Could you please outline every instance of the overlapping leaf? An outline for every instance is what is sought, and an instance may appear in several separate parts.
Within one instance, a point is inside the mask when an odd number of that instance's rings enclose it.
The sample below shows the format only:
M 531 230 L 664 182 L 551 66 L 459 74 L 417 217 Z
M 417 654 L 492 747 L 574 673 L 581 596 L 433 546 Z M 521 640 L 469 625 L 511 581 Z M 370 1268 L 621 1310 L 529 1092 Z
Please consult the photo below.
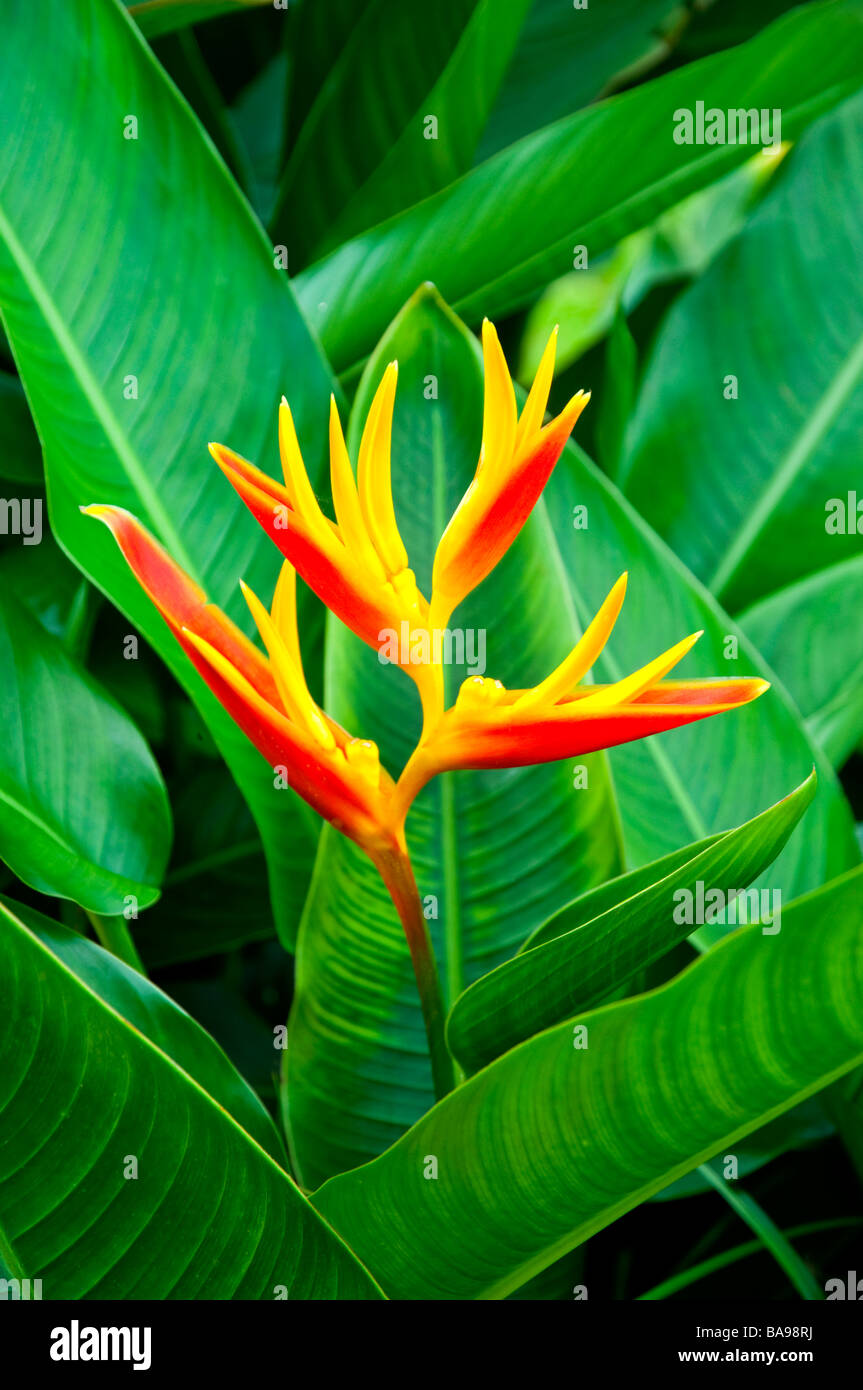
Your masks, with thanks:
M 455 1003 L 447 1023 L 447 1041 L 457 1059 L 468 1072 L 474 1072 L 516 1044 L 546 1028 L 599 1003 L 693 932 L 693 914 L 685 912 L 686 895 L 711 905 L 715 889 L 724 896 L 731 911 L 719 913 L 721 922 L 754 920 L 760 912 L 744 899 L 732 909 L 733 898 L 772 862 L 815 794 L 814 773 L 791 796 L 719 839 L 690 846 L 690 857 L 663 874 L 661 864 L 654 867 L 649 885 L 633 893 L 625 877 L 618 881 L 618 900 L 593 915 L 583 899 L 555 914 L 528 942 L 521 953 L 474 983 Z M 614 881 L 592 895 L 607 903 L 615 887 Z M 711 928 L 702 921 L 699 931 L 709 940 Z
M 619 477 L 632 502 L 732 612 L 818 569 L 860 555 L 863 542 L 857 523 L 860 430 L 863 425 L 863 307 L 857 287 L 863 240 L 859 207 L 863 176 L 863 93 L 820 121 L 786 160 L 788 164 L 745 229 L 699 281 L 675 304 L 662 330 L 646 373 Z M 834 500 L 842 502 L 841 531 L 831 529 Z
M 307 1185 L 380 1152 L 426 1109 L 433 1099 L 424 1033 L 407 949 L 394 911 L 376 874 L 356 848 L 329 830 L 324 836 L 301 932 L 287 1062 L 287 1096 L 295 1155 Z M 604 759 L 588 758 L 589 787 L 573 791 L 571 767 L 564 765 L 435 778 L 411 811 L 407 833 L 448 999 L 508 956 L 555 907 L 618 870 L 617 831 Z M 350 429 L 352 447 L 385 362 L 397 355 L 400 365 L 393 443 L 394 494 L 400 529 L 420 584 L 428 593 L 434 547 L 475 470 L 481 434 L 482 376 L 476 345 L 430 290 L 423 292 L 407 307 L 376 351 L 357 399 Z M 541 506 L 513 550 L 453 621 L 465 638 L 465 652 L 485 657 L 488 673 L 514 685 L 531 684 L 549 674 L 579 635 L 556 566 L 548 563 L 549 529 Z M 381 665 L 375 654 L 334 621 L 328 633 L 327 703 L 344 726 L 379 743 L 384 762 L 399 771 L 419 734 L 419 704 L 415 689 L 401 671 Z M 450 700 L 468 671 L 463 663 L 447 667 Z
M 744 630 L 781 678 L 806 719 L 811 734 L 838 768 L 863 737 L 863 555 L 827 568 L 783 588 L 746 610 L 739 619 Z
M 163 1298 L 317 1299 L 378 1297 L 373 1282 L 338 1238 L 321 1221 L 286 1174 L 224 1107 L 227 1062 L 202 1048 L 194 1025 L 150 987 L 134 983 L 109 958 L 97 959 L 52 929 L 32 930 L 27 920 L 0 907 L 0 959 L 6 1004 L 0 1018 L 0 1109 L 4 1138 L 0 1153 L 0 1243 L 13 1276 L 43 1279 L 43 1298 Z M 222 1076 L 215 1097 L 200 1083 L 217 1079 Z
M 797 903 L 785 913 L 780 934 L 766 937 L 758 926 L 743 928 L 662 989 L 579 1017 L 587 1029 L 587 1047 L 575 1047 L 572 1022 L 548 1030 L 502 1057 L 440 1103 L 388 1152 L 361 1169 L 330 1180 L 313 1201 L 363 1258 L 392 1298 L 500 1298 L 677 1177 L 855 1067 L 863 1058 L 863 868 Z
M 107 502 L 125 505 L 151 526 L 179 562 L 245 623 L 236 582 L 242 576 L 267 596 L 276 576 L 279 556 L 211 463 L 206 441 L 220 438 L 263 464 L 275 465 L 277 403 L 288 392 L 314 468 L 325 433 L 330 376 L 258 226 L 193 117 L 120 7 L 100 0 L 37 7 L 15 0 L 7 8 L 0 99 L 9 124 L 0 156 L 0 307 L 44 445 L 53 530 L 73 559 L 153 643 L 195 699 L 255 814 L 265 841 L 275 908 L 281 929 L 290 934 L 305 888 L 314 833 L 292 794 L 274 789 L 272 771 L 217 706 L 130 574 L 108 533 L 78 512 L 80 504 Z
M 833 0 L 799 9 L 745 45 L 686 67 L 544 128 L 489 159 L 440 193 L 347 243 L 298 277 L 298 293 L 337 371 L 342 374 L 362 362 L 409 294 L 425 279 L 434 280 L 450 303 L 468 320 L 496 316 L 525 304 L 541 287 L 572 268 L 574 246 L 584 244 L 593 257 L 654 220 L 664 210 L 744 161 L 752 147 L 741 145 L 683 145 L 673 142 L 674 112 L 702 100 L 708 109 L 781 108 L 783 135 L 791 138 L 857 88 L 863 52 L 863 8 L 858 0 Z
M 170 846 L 171 828 L 170 809 L 161 775 L 139 731 L 102 688 L 67 655 L 59 639 L 46 631 L 6 588 L 0 594 L 0 722 L 4 731 L 0 747 L 0 856 L 26 884 L 44 893 L 72 899 L 94 913 L 119 914 L 133 897 L 142 909 L 157 898 Z

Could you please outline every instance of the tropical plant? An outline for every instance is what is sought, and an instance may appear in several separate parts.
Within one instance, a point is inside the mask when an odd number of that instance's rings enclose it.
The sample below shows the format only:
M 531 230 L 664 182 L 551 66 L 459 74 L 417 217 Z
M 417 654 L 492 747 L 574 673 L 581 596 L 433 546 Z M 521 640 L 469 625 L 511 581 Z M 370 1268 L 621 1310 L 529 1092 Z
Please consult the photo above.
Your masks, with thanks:
M 530 0 L 219 2 L 9 1 L 0 79 L 7 130 L 0 148 L 0 515 L 0 691 L 6 735 L 0 754 L 0 1279 L 41 1279 L 45 1298 L 315 1299 L 658 1298 L 749 1287 L 758 1297 L 818 1299 L 852 1256 L 863 1173 L 863 863 L 853 821 L 861 816 L 863 521 L 855 427 L 863 398 L 858 259 L 863 2 L 748 8 L 617 1 L 581 8 Z M 728 138 L 752 109 L 751 139 Z

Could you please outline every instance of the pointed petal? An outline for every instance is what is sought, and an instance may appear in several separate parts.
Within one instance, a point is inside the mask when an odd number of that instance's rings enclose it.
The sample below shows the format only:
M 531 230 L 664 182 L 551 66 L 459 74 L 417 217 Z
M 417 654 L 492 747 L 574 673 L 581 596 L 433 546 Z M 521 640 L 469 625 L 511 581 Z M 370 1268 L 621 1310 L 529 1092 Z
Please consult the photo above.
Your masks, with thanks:
M 395 575 L 408 566 L 408 557 L 397 526 L 393 503 L 391 481 L 391 433 L 397 378 L 397 362 L 391 362 L 387 367 L 371 404 L 361 440 L 358 461 L 358 489 L 363 518 L 376 550 L 388 574 Z
M 288 784 L 322 816 L 351 838 L 362 844 L 375 843 L 381 839 L 381 796 L 368 777 L 352 767 L 339 748 L 330 753 L 323 749 L 309 733 L 261 698 L 240 673 L 208 641 L 185 629 L 180 636 L 196 664 L 228 713 L 273 767 L 284 766 L 288 769 Z M 382 772 L 383 791 L 392 785 Z
M 517 705 L 522 708 L 554 703 L 562 696 L 573 691 L 590 669 L 605 646 L 619 614 L 625 595 L 628 573 L 624 573 L 615 584 L 581 638 L 567 658 L 542 683 L 519 698 Z
M 639 695 L 649 687 L 658 683 L 674 666 L 678 664 L 703 634 L 701 630 L 684 639 L 643 667 L 621 680 L 592 692 L 579 702 L 580 715 L 597 712 L 635 701 Z
M 325 530 L 309 526 L 305 517 L 293 509 L 288 515 L 270 493 L 266 492 L 222 457 L 219 462 L 223 472 L 267 534 L 322 601 L 349 627 L 371 646 L 379 647 L 379 633 L 384 629 L 398 626 L 398 618 L 387 606 L 388 588 L 372 582 L 354 563 L 331 522 L 327 521 Z
M 515 395 L 511 377 L 496 329 L 489 319 L 484 319 L 482 327 L 482 341 L 484 365 L 484 402 L 481 468 L 491 481 L 497 479 L 512 455 L 515 443 L 517 424 L 517 411 Z
M 333 501 L 340 532 L 348 551 L 360 562 L 382 583 L 386 581 L 386 572 L 370 538 L 363 516 L 353 472 L 343 434 L 334 396 L 331 396 L 329 431 L 331 482 Z
M 542 426 L 552 383 L 559 327 L 555 326 L 543 354 L 527 399 L 518 422 L 515 439 L 515 447 L 516 453 Z
M 448 770 L 522 766 L 581 756 L 672 729 L 745 705 L 766 692 L 770 683 L 756 678 L 662 682 L 641 692 L 636 701 L 589 710 L 588 703 L 593 697 L 578 698 L 537 710 L 519 708 L 517 691 L 513 702 L 482 711 L 449 709 L 426 747 L 426 776 Z
M 177 637 L 185 627 L 206 640 L 243 674 L 244 679 L 267 701 L 277 699 L 276 687 L 263 654 L 223 612 L 208 601 L 205 594 L 173 560 L 164 549 L 128 511 L 117 507 L 97 505 L 80 509 L 86 514 L 101 520 L 109 527 L 135 577 Z
M 298 633 L 296 599 L 296 571 L 289 561 L 284 561 L 281 567 L 274 593 L 271 609 L 271 616 L 284 642 L 297 669 L 302 673 L 303 666 Z
M 589 394 L 579 392 L 561 413 L 535 436 L 533 444 L 522 452 L 496 488 L 483 485 L 478 474 L 454 513 L 437 548 L 433 572 L 433 609 L 447 618 L 455 606 L 491 572 L 517 536 L 540 496 L 576 421 L 589 399 Z
M 264 606 L 250 588 L 241 580 L 242 591 L 270 658 L 271 668 L 282 704 L 287 715 L 306 727 L 324 749 L 335 748 L 335 739 L 329 727 L 306 687 L 302 672 L 298 670 L 275 624 Z
M 286 488 L 295 508 L 305 519 L 309 527 L 315 530 L 326 530 L 328 524 L 314 494 L 302 456 L 291 411 L 284 396 L 279 406 L 279 447 Z
M 293 503 L 286 489 L 277 481 L 226 446 L 212 442 L 208 446 L 209 452 L 227 478 L 236 487 L 235 479 L 239 478 L 269 499 L 274 506 L 280 506 L 293 512 Z

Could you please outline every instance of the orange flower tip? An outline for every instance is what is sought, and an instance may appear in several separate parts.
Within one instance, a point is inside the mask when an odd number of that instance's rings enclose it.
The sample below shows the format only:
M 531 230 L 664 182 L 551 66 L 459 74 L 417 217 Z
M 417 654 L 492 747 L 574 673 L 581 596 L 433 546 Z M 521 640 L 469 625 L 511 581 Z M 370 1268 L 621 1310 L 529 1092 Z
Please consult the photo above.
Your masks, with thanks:
M 106 504 L 91 504 L 79 507 L 80 512 L 85 515 L 100 520 L 114 533 L 116 526 L 121 519 L 134 520 L 132 514 L 123 508 Z

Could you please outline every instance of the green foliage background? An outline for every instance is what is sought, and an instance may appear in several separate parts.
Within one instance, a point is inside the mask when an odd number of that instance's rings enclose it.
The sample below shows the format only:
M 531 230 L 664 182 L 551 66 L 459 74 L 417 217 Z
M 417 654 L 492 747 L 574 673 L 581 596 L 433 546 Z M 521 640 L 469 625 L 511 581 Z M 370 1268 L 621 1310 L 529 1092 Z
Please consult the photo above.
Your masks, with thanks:
M 863 680 L 863 297 L 863 2 L 589 0 L 293 0 L 290 5 L 189 0 L 4 0 L 0 71 L 0 487 L 7 520 L 0 555 L 0 1275 L 41 1278 L 49 1298 L 567 1298 L 583 1283 L 593 1298 L 818 1298 L 859 1252 L 863 1171 Z M 449 1043 L 470 1079 L 436 1107 L 407 949 L 387 895 L 364 857 L 285 791 L 200 682 L 104 531 L 78 511 L 92 501 L 128 506 L 238 623 L 247 623 L 237 580 L 269 594 L 280 559 L 208 458 L 214 438 L 277 473 L 276 406 L 285 393 L 322 498 L 329 392 L 336 392 L 353 450 L 384 363 L 400 358 L 392 466 L 397 515 L 419 582 L 427 588 L 436 541 L 476 468 L 483 378 L 475 330 L 493 316 L 521 386 L 528 386 L 550 326 L 562 326 L 553 406 L 584 385 L 594 396 L 518 544 L 466 605 L 460 622 L 488 630 L 489 673 L 514 686 L 539 681 L 568 651 L 619 573 L 630 571 L 627 603 L 595 678 L 613 680 L 699 627 L 705 632 L 682 674 L 765 674 L 771 693 L 738 713 L 588 758 L 589 790 L 573 791 L 571 765 L 445 776 L 424 791 L 408 824 L 420 890 L 439 904 L 431 924 L 450 1014 Z M 419 730 L 415 692 L 302 592 L 303 651 L 315 696 L 398 772 Z M 690 935 L 670 918 L 671 892 L 698 883 L 782 891 L 782 931 L 715 923 Z M 676 143 L 674 113 L 698 104 L 781 112 L 782 148 Z M 44 505 L 41 543 L 16 535 L 9 500 Z M 584 1055 L 571 1045 L 579 1020 L 591 1035 Z

